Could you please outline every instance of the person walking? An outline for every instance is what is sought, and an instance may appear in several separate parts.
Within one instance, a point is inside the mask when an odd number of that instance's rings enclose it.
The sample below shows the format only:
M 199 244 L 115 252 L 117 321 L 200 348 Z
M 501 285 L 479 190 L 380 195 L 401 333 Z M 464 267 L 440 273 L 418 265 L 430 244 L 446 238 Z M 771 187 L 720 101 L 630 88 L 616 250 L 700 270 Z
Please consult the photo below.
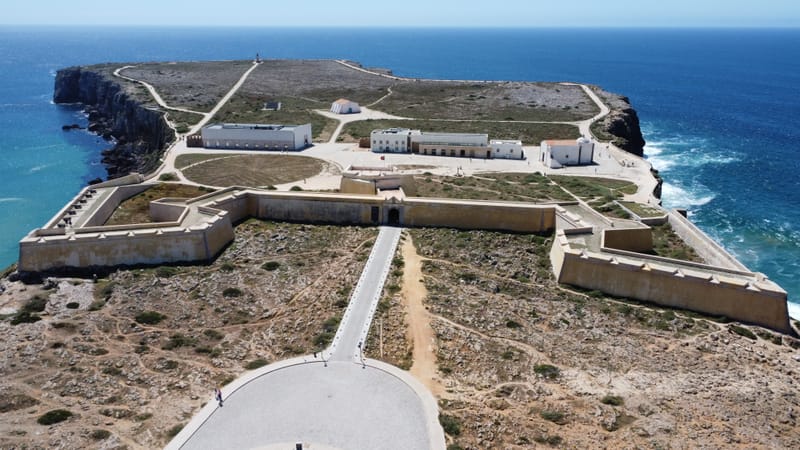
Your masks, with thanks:
M 219 388 L 215 388 L 215 398 L 218 403 L 219 407 L 223 407 L 223 402 L 222 393 L 220 389 Z

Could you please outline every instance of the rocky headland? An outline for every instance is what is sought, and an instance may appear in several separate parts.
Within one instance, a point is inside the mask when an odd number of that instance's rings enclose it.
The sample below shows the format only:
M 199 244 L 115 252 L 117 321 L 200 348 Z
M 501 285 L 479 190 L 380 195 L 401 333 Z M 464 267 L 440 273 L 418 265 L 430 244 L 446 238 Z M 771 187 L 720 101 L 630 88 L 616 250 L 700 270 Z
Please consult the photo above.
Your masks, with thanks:
M 57 71 L 53 98 L 55 103 L 83 103 L 89 121 L 88 130 L 95 133 L 112 142 L 113 147 L 103 152 L 102 162 L 106 167 L 109 178 L 116 178 L 132 172 L 146 173 L 156 168 L 160 157 L 165 149 L 174 139 L 174 134 L 164 118 L 163 112 L 149 108 L 131 97 L 120 84 L 102 72 L 79 67 L 71 67 Z

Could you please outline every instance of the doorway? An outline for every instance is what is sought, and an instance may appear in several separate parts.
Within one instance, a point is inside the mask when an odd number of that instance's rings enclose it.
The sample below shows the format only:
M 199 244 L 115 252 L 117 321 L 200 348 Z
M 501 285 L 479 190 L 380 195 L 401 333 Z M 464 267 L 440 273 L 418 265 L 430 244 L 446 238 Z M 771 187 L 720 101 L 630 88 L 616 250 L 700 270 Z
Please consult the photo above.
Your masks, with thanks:
M 400 213 L 398 209 L 396 208 L 392 208 L 389 210 L 388 219 L 388 225 L 395 226 L 399 226 L 400 224 Z

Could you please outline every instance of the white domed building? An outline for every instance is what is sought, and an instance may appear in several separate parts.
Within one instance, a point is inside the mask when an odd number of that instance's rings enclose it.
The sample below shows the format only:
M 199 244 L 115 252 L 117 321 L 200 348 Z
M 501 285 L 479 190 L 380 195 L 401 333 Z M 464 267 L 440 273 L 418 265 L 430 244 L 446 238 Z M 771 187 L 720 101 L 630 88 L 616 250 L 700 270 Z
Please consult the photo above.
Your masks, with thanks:
M 560 168 L 565 166 L 588 165 L 593 163 L 594 143 L 588 138 L 582 137 L 575 140 L 546 140 L 541 142 L 541 162 L 551 168 Z

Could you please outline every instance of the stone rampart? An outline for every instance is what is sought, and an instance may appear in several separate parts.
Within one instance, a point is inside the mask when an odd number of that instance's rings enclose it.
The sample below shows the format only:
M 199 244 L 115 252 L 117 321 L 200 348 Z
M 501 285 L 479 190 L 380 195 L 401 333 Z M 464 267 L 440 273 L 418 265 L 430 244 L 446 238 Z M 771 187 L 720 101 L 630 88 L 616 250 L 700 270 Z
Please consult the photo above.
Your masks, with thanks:
M 636 299 L 670 307 L 687 309 L 714 316 L 723 316 L 736 320 L 763 326 L 783 332 L 790 332 L 785 292 L 772 283 L 752 273 L 737 274 L 733 271 L 703 270 L 676 260 L 667 261 L 649 261 L 640 257 L 632 258 L 620 255 L 572 249 L 566 235 L 558 231 L 551 250 L 551 260 L 558 282 L 598 290 L 614 296 Z
M 704 259 L 707 263 L 717 266 L 726 267 L 739 270 L 747 270 L 747 268 L 732 256 L 717 243 L 709 237 L 684 216 L 674 210 L 668 214 L 670 225 L 677 235 L 688 245 L 695 249 L 698 255 Z

